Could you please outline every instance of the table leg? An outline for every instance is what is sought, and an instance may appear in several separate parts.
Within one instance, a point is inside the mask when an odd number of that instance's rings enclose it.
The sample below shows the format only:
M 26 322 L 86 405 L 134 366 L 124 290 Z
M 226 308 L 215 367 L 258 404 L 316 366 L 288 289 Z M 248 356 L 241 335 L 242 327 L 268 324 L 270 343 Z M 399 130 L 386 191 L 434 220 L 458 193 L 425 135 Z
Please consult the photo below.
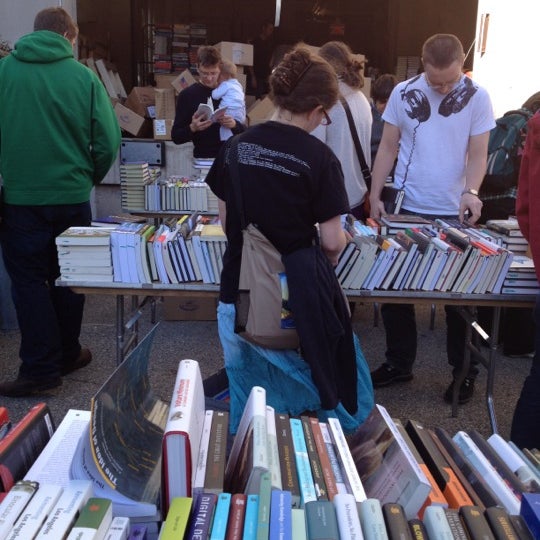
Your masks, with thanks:
M 117 366 L 121 364 L 124 358 L 124 339 L 125 335 L 124 322 L 124 295 L 117 295 L 116 298 L 116 362 Z
M 501 311 L 501 306 L 496 306 L 494 309 L 491 332 L 489 340 L 489 352 L 487 362 L 487 369 L 486 400 L 491 427 L 494 434 L 498 434 L 498 428 L 496 418 L 493 393 L 495 377 L 496 359 L 496 355 Z

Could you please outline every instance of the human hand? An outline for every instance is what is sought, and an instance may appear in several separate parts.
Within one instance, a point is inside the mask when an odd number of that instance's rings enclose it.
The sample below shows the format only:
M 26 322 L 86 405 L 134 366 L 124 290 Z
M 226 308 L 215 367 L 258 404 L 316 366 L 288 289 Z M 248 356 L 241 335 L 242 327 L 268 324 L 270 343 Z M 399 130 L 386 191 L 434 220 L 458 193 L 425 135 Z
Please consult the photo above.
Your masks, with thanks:
M 194 133 L 199 131 L 203 131 L 212 125 L 212 120 L 208 119 L 204 114 L 194 114 L 191 122 L 189 126 L 190 130 Z
M 374 196 L 370 196 L 370 217 L 377 219 L 379 219 L 382 215 L 386 215 L 386 213 L 383 201 L 379 198 Z
M 225 114 L 218 121 L 222 126 L 227 128 L 232 129 L 236 127 L 236 121 L 232 116 Z
M 469 223 L 474 224 L 479 219 L 481 215 L 481 211 L 483 204 L 479 197 L 471 193 L 466 192 L 462 194 L 460 201 L 459 215 L 459 219 L 462 223 L 466 219 Z

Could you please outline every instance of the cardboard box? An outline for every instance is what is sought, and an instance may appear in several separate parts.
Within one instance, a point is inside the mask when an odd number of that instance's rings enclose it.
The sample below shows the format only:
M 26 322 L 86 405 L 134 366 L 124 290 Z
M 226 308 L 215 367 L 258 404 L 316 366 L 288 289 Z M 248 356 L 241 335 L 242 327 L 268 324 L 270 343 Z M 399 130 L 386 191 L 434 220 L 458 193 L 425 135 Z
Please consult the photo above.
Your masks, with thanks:
M 150 117 L 147 107 L 155 105 L 155 94 L 154 87 L 150 86 L 145 87 L 133 87 L 124 104 L 128 108 L 143 117 Z
M 172 87 L 168 89 L 155 89 L 155 118 L 162 119 L 175 119 L 175 108 L 176 106 L 175 91 Z
M 247 75 L 243 73 L 238 73 L 237 75 L 237 79 L 243 87 L 245 93 L 247 82 Z
M 215 47 L 219 49 L 223 58 L 228 59 L 234 63 L 234 64 L 252 66 L 253 64 L 253 45 L 244 43 L 228 42 L 223 41 L 216 44 Z
M 139 136 L 143 132 L 145 124 L 145 118 L 139 115 L 130 109 L 119 103 L 116 103 L 114 108 L 120 127 L 132 135 Z
M 168 74 L 168 73 L 163 74 L 161 73 L 154 73 L 154 79 L 156 83 L 155 88 L 171 88 L 172 82 L 178 77 L 177 73 Z
M 197 82 L 195 78 L 187 68 L 175 78 L 170 83 L 179 94 L 183 89 L 188 87 Z
M 275 107 L 271 100 L 267 97 L 263 98 L 265 99 L 255 101 L 255 102 L 249 109 L 247 113 L 248 118 L 250 126 L 267 121 L 273 114 L 275 110 Z
M 165 297 L 163 304 L 163 320 L 209 321 L 216 320 L 217 316 L 216 314 L 218 298 L 217 295 L 212 295 L 194 292 L 188 296 L 174 297 Z
M 153 138 L 157 140 L 171 140 L 171 135 L 174 119 L 153 119 Z

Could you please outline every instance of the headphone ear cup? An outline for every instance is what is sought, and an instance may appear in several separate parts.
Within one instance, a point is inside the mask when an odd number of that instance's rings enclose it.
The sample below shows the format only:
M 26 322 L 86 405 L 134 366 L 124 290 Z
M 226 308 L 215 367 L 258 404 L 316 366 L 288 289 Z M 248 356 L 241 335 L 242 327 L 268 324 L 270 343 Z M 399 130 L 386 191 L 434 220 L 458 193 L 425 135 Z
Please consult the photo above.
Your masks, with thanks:
M 401 93 L 402 100 L 405 101 L 408 107 L 405 111 L 410 118 L 416 120 L 420 123 L 427 121 L 431 114 L 431 107 L 426 95 L 420 89 L 411 89 Z
M 465 108 L 472 97 L 477 91 L 477 89 L 469 78 L 465 76 L 464 82 L 444 97 L 439 106 L 438 113 L 444 117 L 448 117 L 452 114 L 456 114 Z

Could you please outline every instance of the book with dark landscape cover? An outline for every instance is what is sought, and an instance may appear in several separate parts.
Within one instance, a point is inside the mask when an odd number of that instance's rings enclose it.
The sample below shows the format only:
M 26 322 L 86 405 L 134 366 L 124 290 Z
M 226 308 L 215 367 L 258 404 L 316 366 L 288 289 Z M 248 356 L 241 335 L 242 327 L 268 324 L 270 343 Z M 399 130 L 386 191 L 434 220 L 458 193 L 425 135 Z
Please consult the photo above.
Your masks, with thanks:
M 399 503 L 403 508 L 408 519 L 416 516 L 424 504 L 431 490 L 431 486 L 429 482 L 395 424 L 384 407 L 376 404 L 368 417 L 348 440 L 351 453 L 356 467 L 358 471 L 367 496 L 380 499 L 382 504 L 389 503 Z
M 197 540 L 201 538 L 209 538 L 211 528 L 218 497 L 215 493 L 208 493 L 204 492 L 198 495 L 196 499 L 192 501 L 192 508 L 187 528 L 187 532 L 185 536 L 178 536 L 178 538 L 183 538 L 186 540 Z
M 38 403 L 30 408 L 20 421 L 14 425 L 0 442 L 0 479 L 1 483 L 0 491 L 8 492 L 16 482 L 22 479 L 53 435 L 55 427 L 51 413 L 46 403 Z
M 223 492 L 225 467 L 226 461 L 227 439 L 229 415 L 228 411 L 221 411 L 215 410 L 213 415 L 209 443 L 208 448 L 205 479 L 203 492 L 209 493 L 214 493 L 219 494 Z
M 205 414 L 205 402 L 201 371 L 197 361 L 190 359 L 185 359 L 179 362 L 163 438 L 162 472 L 163 492 L 163 510 L 165 516 L 171 500 L 175 497 L 192 496 L 192 480 L 196 469 L 199 452 L 199 447 Z M 210 448 L 209 456 L 215 451 Z
M 224 490 L 230 493 L 242 493 L 251 494 L 259 492 L 260 479 L 263 473 L 269 470 L 267 435 L 266 418 L 266 394 L 265 389 L 259 386 L 254 386 L 250 391 L 226 465 L 225 473 Z
M 290 429 L 289 414 L 276 413 L 276 431 L 282 483 L 282 488 L 291 492 L 291 499 L 293 508 L 299 508 L 301 503 L 301 496 L 295 459 L 294 452 L 294 448 Z
M 387 533 L 389 540 L 413 540 L 409 529 L 408 522 L 404 509 L 400 504 L 388 502 L 383 504 L 382 505 L 382 511 L 384 518 Z
M 458 509 L 462 504 L 472 504 L 472 501 L 461 482 L 457 477 L 449 463 L 437 447 L 435 442 L 428 431 L 423 424 L 410 418 L 405 424 L 405 428 L 415 446 L 442 492 L 450 507 Z
M 459 509 L 459 513 L 469 536 L 471 540 L 495 540 L 494 536 L 481 508 L 476 506 L 465 505 Z
M 305 514 L 307 537 L 310 540 L 340 540 L 340 536 L 334 504 L 331 501 L 319 500 L 305 502 Z
M 312 430 L 310 417 L 304 415 L 300 417 L 302 424 L 306 446 L 316 492 L 318 500 L 329 500 L 326 484 L 323 473 L 321 463 Z

